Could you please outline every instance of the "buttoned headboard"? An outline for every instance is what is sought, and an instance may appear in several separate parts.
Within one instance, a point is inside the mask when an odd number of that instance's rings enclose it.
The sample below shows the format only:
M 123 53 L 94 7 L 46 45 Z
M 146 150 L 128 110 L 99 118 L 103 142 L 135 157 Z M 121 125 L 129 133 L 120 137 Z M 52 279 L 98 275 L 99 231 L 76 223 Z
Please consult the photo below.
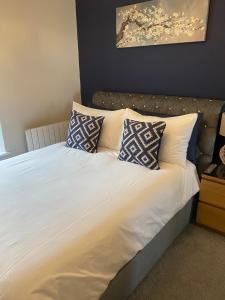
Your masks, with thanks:
M 106 109 L 119 109 L 127 107 L 144 111 L 155 112 L 165 114 L 167 113 L 177 115 L 200 112 L 203 112 L 203 117 L 198 144 L 198 152 L 197 167 L 199 174 L 206 168 L 208 164 L 212 161 L 217 133 L 221 113 L 224 109 L 225 102 L 220 100 L 185 97 L 169 96 L 152 95 L 128 93 L 106 92 L 96 92 L 93 97 L 93 104 Z

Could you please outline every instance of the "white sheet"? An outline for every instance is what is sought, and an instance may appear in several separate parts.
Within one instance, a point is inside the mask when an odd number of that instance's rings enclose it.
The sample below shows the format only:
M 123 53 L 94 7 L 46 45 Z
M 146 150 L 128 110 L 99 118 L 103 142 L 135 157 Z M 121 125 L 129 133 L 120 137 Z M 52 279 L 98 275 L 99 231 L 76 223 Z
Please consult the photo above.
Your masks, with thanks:
M 161 162 L 161 171 L 151 171 L 146 168 L 117 160 L 117 153 L 104 149 L 99 153 L 95 155 L 67 148 L 61 143 L 5 161 L 0 163 L 0 300 L 47 300 L 51 299 L 64 300 L 97 300 L 106 288 L 109 282 L 116 274 L 122 266 L 135 256 L 160 230 L 186 203 L 198 190 L 198 182 L 194 164 L 188 163 L 186 168 Z

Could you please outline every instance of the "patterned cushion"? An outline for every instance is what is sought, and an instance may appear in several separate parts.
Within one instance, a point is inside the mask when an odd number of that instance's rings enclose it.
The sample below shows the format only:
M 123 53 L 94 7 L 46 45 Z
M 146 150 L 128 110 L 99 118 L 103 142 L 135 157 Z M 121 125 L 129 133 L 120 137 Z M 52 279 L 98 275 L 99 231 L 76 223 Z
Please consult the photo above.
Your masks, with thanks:
M 68 133 L 67 141 L 65 146 L 69 147 L 82 150 L 88 152 L 93 153 L 97 152 L 97 146 L 102 126 L 104 118 L 100 116 L 98 117 L 89 116 L 78 113 L 76 111 L 72 111 Z
M 122 142 L 120 151 L 118 159 L 138 164 L 149 168 L 153 170 L 159 170 L 158 156 L 161 140 L 164 130 L 166 126 L 166 123 L 162 121 L 151 123 L 142 122 L 126 119 L 124 123 L 124 129 Z
M 197 153 L 199 149 L 198 148 L 198 141 L 200 133 L 202 121 L 203 121 L 203 113 L 199 112 L 201 113 L 198 112 L 198 115 L 197 120 L 194 126 L 190 140 L 188 145 L 187 154 L 187 159 L 195 164 L 196 164 L 198 153 Z M 152 112 L 144 111 L 137 109 L 134 110 L 136 111 L 140 114 L 148 116 L 154 116 L 163 118 L 174 117 L 179 115 L 160 113 L 156 112 Z

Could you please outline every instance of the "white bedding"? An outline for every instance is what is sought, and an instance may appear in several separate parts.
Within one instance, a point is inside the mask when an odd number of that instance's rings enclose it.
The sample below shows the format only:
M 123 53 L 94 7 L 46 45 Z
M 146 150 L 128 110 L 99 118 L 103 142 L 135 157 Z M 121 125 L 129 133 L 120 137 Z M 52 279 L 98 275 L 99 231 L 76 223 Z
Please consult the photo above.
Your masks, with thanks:
M 161 171 L 153 171 L 134 164 L 118 161 L 116 152 L 103 149 L 97 155 L 89 154 L 82 151 L 65 148 L 63 142 L 46 148 L 4 161 L 0 163 L 0 300 L 47 300 L 51 299 L 64 300 L 87 300 L 98 299 L 112 279 L 124 264 L 134 257 L 186 203 L 198 190 L 198 183 L 195 166 L 188 162 L 186 168 L 161 162 Z

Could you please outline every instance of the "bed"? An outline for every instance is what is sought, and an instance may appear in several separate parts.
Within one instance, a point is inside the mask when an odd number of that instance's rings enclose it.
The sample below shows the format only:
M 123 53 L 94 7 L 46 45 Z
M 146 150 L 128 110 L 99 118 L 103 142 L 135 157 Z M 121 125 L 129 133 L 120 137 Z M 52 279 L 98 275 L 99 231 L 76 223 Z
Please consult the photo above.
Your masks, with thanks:
M 126 299 L 170 244 L 189 222 L 193 196 L 198 192 L 198 180 L 195 166 L 189 162 L 186 168 L 162 162 L 160 171 L 149 171 L 143 167 L 118 161 L 116 152 L 102 147 L 97 155 L 93 155 L 65 147 L 63 142 L 1 162 L 0 167 L 0 294 L 0 300 L 36 300 L 59 299 L 67 300 L 74 299 Z M 223 105 L 222 101 L 213 101 L 197 99 L 184 99 L 143 95 L 110 93 L 101 92 L 94 95 L 93 103 L 104 108 L 118 109 L 125 106 L 153 111 L 157 109 L 169 110 L 177 114 L 193 112 L 200 110 L 205 113 L 199 145 L 201 149 L 197 166 L 200 172 L 212 159 L 219 117 Z

